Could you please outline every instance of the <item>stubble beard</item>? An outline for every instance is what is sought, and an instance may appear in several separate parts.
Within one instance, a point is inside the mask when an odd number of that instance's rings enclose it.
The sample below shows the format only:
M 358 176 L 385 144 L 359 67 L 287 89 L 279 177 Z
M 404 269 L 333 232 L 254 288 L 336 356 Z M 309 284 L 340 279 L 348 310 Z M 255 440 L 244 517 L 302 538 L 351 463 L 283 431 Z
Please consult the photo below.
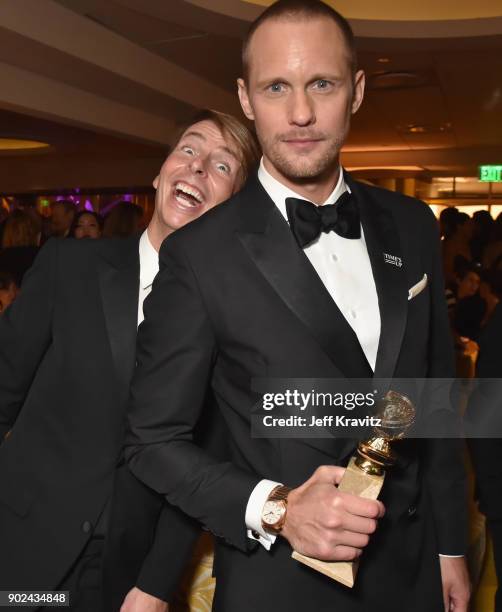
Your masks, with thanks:
M 324 176 L 337 168 L 339 154 L 345 138 L 341 136 L 333 139 L 329 142 L 329 146 L 320 154 L 311 154 L 307 153 L 298 155 L 286 155 L 281 152 L 281 141 L 276 139 L 272 142 L 265 143 L 263 148 L 268 158 L 277 171 L 286 178 L 291 181 L 310 181 L 318 177 Z

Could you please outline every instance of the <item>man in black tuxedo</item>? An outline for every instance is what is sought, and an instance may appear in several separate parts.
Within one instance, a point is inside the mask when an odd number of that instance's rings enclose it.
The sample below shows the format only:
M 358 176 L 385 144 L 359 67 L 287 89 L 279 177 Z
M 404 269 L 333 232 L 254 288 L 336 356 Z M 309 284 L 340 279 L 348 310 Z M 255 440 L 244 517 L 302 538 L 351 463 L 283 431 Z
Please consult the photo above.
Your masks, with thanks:
M 145 307 L 145 322 L 138 335 L 137 369 L 133 382 L 125 449 L 132 472 L 219 536 L 215 557 L 216 588 L 214 610 L 231 612 L 288 611 L 388 612 L 466 611 L 469 591 L 465 562 L 466 508 L 463 466 L 458 441 L 408 440 L 401 447 L 401 460 L 386 480 L 381 501 L 366 500 L 337 490 L 346 461 L 356 448 L 353 440 L 252 438 L 251 413 L 257 399 L 250 381 L 260 378 L 416 378 L 453 376 L 452 342 L 449 334 L 435 217 L 424 203 L 356 182 L 340 168 L 339 153 L 348 131 L 350 117 L 363 101 L 364 73 L 357 70 L 352 31 L 345 19 L 321 2 L 279 1 L 266 10 L 250 29 L 243 51 L 244 78 L 238 81 L 240 101 L 246 116 L 254 121 L 264 155 L 259 171 L 231 201 L 167 239 L 160 250 L 160 271 Z M 208 380 L 229 430 L 230 462 L 222 463 L 192 443 L 193 430 L 202 413 Z M 364 552 L 355 587 L 351 590 L 291 559 L 291 549 L 323 560 L 353 560 Z M 434 397 L 414 397 L 421 418 L 433 421 L 441 411 L 454 423 L 457 416 Z
M 113 477 L 122 446 L 124 414 L 135 357 L 136 330 L 143 317 L 142 305 L 158 269 L 158 250 L 164 237 L 235 193 L 257 161 L 256 146 L 248 130 L 233 117 L 212 111 L 201 111 L 186 128 L 155 179 L 156 203 L 152 220 L 142 236 L 128 239 L 50 241 L 42 250 L 23 285 L 19 299 L 0 317 L 0 556 L 0 590 L 70 590 L 71 610 L 98 612 L 101 608 L 101 561 L 109 514 Z M 179 578 L 200 528 L 124 470 L 119 469 L 117 476 L 112 532 L 121 536 L 108 547 L 106 612 L 118 610 L 129 588 L 122 612 L 167 610 L 167 602 Z M 135 519 L 131 530 L 130 515 Z

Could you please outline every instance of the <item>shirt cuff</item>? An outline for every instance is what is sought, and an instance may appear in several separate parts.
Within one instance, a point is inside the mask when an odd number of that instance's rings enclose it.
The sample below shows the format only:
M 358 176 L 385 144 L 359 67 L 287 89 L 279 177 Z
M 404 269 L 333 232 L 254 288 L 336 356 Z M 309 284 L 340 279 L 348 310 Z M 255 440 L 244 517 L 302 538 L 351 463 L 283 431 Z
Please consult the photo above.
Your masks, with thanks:
M 466 555 L 448 555 L 439 553 L 440 558 L 441 557 L 450 558 L 462 558 Z
M 254 488 L 250 496 L 246 507 L 245 522 L 248 529 L 247 535 L 251 539 L 259 541 L 269 551 L 271 546 L 276 540 L 276 536 L 265 531 L 262 527 L 262 510 L 271 492 L 278 486 L 282 484 L 271 480 L 263 479 Z

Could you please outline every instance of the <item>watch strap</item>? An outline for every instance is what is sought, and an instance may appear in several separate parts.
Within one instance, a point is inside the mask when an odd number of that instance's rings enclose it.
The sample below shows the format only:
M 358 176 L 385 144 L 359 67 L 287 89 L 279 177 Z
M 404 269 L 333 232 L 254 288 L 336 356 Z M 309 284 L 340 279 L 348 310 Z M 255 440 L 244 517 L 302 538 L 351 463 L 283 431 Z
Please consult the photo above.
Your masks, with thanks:
M 279 485 L 273 489 L 268 497 L 268 501 L 285 501 L 287 504 L 287 498 L 291 490 L 291 488 L 284 485 Z

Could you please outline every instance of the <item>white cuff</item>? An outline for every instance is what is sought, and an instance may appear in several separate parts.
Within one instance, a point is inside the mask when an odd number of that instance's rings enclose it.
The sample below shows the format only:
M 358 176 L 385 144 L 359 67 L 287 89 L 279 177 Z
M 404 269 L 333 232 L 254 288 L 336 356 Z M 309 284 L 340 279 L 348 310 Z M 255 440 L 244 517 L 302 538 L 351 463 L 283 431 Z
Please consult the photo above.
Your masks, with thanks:
M 462 558 L 466 555 L 448 555 L 439 553 L 440 558 L 441 557 L 450 558 Z
M 275 542 L 276 536 L 263 530 L 262 525 L 262 510 L 272 490 L 281 485 L 281 483 L 275 482 L 270 480 L 264 479 L 257 484 L 250 495 L 246 508 L 245 521 L 248 530 L 247 534 L 249 538 L 259 541 L 269 551 L 271 546 Z

